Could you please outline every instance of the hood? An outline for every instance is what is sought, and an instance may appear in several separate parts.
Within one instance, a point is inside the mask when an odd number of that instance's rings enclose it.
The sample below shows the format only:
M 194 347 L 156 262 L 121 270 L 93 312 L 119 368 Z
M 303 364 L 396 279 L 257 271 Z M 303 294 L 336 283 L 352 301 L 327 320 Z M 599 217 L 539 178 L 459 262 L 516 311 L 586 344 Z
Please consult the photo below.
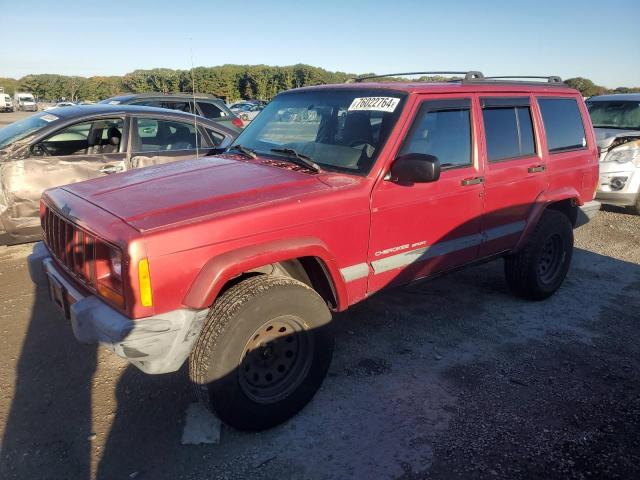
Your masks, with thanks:
M 626 137 L 630 137 L 632 139 L 640 137 L 640 130 L 630 130 L 607 128 L 594 128 L 597 144 L 600 149 L 606 150 L 613 144 L 616 139 L 622 140 Z M 625 143 L 620 141 L 616 144 Z
M 100 178 L 61 187 L 65 190 L 113 214 L 141 232 L 191 221 L 204 217 L 210 217 L 274 202 L 288 200 L 301 195 L 331 189 L 330 185 L 320 180 L 318 175 L 262 164 L 270 160 L 245 161 L 230 155 L 222 155 L 191 160 L 179 161 Z

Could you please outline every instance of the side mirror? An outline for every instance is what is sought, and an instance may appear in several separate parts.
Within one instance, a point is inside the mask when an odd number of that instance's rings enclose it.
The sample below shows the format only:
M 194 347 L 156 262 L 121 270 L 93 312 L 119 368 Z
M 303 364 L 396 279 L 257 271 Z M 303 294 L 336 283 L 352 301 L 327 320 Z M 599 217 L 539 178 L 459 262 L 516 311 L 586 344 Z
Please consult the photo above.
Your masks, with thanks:
M 396 158 L 391 167 L 390 174 L 390 179 L 395 182 L 404 184 L 411 183 L 425 183 L 437 181 L 440 176 L 441 167 L 438 158 L 432 155 L 416 153 L 407 153 Z
M 46 156 L 47 154 L 46 150 L 42 144 L 36 144 L 31 147 L 31 155 L 34 156 L 39 157 Z

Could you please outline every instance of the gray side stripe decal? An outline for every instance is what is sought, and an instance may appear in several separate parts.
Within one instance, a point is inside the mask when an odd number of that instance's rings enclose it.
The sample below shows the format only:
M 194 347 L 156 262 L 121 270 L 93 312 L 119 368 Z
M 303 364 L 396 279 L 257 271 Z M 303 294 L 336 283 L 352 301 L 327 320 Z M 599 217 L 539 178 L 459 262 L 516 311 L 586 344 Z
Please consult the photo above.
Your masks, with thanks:
M 381 273 L 414 263 L 468 248 L 479 245 L 482 243 L 521 232 L 525 228 L 526 222 L 520 221 L 487 230 L 481 234 L 476 234 L 438 243 L 422 248 L 394 255 L 378 260 L 371 262 L 375 274 Z
M 361 263 L 340 269 L 340 273 L 341 273 L 345 281 L 348 282 L 358 279 L 363 278 L 368 276 L 369 270 L 367 263 Z

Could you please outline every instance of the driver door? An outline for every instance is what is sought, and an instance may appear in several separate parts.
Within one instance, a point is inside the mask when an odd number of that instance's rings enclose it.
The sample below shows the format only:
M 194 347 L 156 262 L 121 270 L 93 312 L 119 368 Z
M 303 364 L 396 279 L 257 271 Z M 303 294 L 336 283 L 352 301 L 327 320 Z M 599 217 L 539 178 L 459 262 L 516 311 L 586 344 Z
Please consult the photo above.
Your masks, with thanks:
M 439 180 L 428 183 L 401 184 L 388 177 L 374 187 L 371 203 L 371 232 L 368 259 L 374 273 L 370 276 L 369 292 L 377 291 L 391 284 L 402 284 L 470 262 L 477 258 L 480 242 L 480 222 L 483 205 L 483 169 L 476 152 L 475 109 L 472 96 L 442 96 L 435 100 L 426 98 L 418 103 L 412 124 L 396 156 L 414 153 L 435 155 L 439 160 L 442 168 Z
M 7 210 L 3 212 L 1 220 L 12 242 L 36 240 L 40 236 L 39 203 L 43 191 L 49 188 L 91 179 L 103 175 L 120 172 L 125 169 L 125 157 L 126 133 L 124 129 L 124 118 L 102 118 L 91 120 L 87 120 L 62 128 L 33 143 L 22 158 L 7 159 L 2 169 L 1 183 L 7 203 Z

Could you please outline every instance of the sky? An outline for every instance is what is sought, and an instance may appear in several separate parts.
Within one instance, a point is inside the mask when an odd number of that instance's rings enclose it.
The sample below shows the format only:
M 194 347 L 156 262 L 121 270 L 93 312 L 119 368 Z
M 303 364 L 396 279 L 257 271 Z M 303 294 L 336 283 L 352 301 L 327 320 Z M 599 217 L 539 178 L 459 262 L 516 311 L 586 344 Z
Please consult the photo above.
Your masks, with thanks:
M 114 0 L 99 2 L 69 0 L 12 2 L 0 0 L 0 76 L 17 78 L 32 73 L 55 73 L 69 75 L 121 75 L 134 70 L 161 67 L 184 69 L 194 66 L 213 66 L 227 63 L 281 65 L 300 63 L 357 74 L 444 70 L 480 70 L 486 75 L 558 75 L 564 78 L 582 76 L 607 87 L 640 86 L 640 38 L 638 27 L 640 16 L 640 0 L 619 0 L 615 2 L 544 0 L 531 1 L 403 0 L 382 1 L 344 0 L 197 1 L 193 0 Z

